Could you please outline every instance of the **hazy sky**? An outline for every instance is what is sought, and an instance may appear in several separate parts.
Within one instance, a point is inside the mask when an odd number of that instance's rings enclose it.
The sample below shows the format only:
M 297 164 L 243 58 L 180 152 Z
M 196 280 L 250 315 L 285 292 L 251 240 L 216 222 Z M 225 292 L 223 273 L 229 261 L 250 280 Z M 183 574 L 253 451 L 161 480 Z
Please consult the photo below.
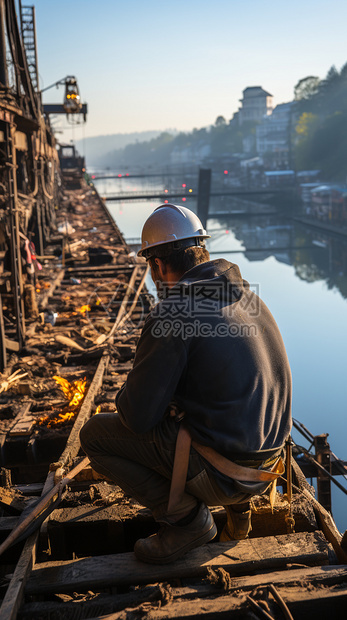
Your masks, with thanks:
M 274 95 L 276 104 L 292 99 L 294 86 L 300 78 L 310 75 L 324 76 L 333 63 L 339 69 L 347 60 L 346 30 L 347 14 L 346 0 L 171 0 L 34 0 L 36 12 L 39 64 L 42 88 L 67 75 L 77 75 L 83 101 L 89 104 L 89 118 L 84 130 L 86 136 L 111 133 L 171 128 L 187 130 L 212 124 L 220 113 L 229 120 L 238 107 L 245 86 L 260 85 Z M 52 89 L 43 96 L 45 102 L 62 102 L 63 90 Z M 74 135 L 75 139 L 82 138 L 82 129 L 76 129 Z

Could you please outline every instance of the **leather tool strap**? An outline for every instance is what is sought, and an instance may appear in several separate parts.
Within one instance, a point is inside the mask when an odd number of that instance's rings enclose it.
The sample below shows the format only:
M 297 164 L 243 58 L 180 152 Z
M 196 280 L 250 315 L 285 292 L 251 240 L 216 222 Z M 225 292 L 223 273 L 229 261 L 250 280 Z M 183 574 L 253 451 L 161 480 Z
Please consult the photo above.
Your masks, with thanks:
M 211 448 L 197 443 L 193 440 L 192 444 L 196 451 L 202 456 L 219 471 L 229 477 L 239 481 L 252 482 L 270 482 L 276 479 L 284 473 L 284 466 L 281 457 L 278 457 L 271 471 L 269 471 L 242 466 L 227 459 Z
M 192 439 L 189 430 L 181 423 L 177 437 L 176 444 L 174 461 L 172 477 L 169 497 L 168 508 L 169 514 L 181 501 L 184 493 L 188 469 L 191 443 Z
M 189 430 L 181 423 L 177 437 L 172 477 L 168 506 L 168 513 L 171 513 L 180 502 L 184 494 L 189 462 L 190 448 L 192 445 L 198 453 L 219 471 L 227 476 L 236 480 L 250 482 L 270 482 L 276 479 L 284 473 L 284 466 L 281 457 L 277 459 L 271 471 L 268 471 L 241 466 L 227 459 L 211 448 L 198 443 L 192 440 Z

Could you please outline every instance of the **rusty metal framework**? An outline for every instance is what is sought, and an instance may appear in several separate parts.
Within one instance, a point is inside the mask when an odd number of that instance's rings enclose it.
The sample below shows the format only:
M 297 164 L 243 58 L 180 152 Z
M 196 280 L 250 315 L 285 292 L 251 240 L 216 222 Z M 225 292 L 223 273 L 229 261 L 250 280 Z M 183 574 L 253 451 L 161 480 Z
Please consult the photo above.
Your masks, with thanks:
M 39 76 L 38 72 L 37 49 L 36 37 L 35 16 L 35 6 L 24 6 L 20 0 L 19 4 L 20 10 L 20 18 L 22 39 L 25 50 L 32 83 L 35 91 L 39 91 Z
M 0 295 L 1 299 L 0 308 L 0 371 L 5 368 L 8 351 L 18 351 L 25 343 L 26 321 L 35 315 L 35 265 L 38 257 L 44 255 L 44 249 L 55 225 L 55 213 L 59 203 L 60 180 L 59 161 L 53 133 L 48 118 L 44 116 L 39 92 L 34 7 L 24 6 L 19 2 L 21 28 L 18 22 L 14 0 L 0 0 Z

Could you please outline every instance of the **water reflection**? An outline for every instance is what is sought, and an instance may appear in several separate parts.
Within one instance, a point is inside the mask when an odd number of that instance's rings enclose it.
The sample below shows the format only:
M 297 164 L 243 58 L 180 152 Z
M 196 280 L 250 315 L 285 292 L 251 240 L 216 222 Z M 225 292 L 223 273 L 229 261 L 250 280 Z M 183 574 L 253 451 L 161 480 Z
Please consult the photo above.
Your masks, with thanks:
M 328 432 L 330 444 L 334 452 L 342 459 L 347 458 L 345 443 L 347 388 L 346 376 L 347 360 L 347 332 L 346 309 L 347 285 L 347 239 L 300 224 L 282 214 L 273 214 L 274 208 L 264 202 L 255 207 L 242 200 L 211 198 L 211 208 L 216 212 L 232 210 L 235 215 L 215 217 L 208 220 L 208 229 L 212 236 L 207 245 L 212 257 L 223 257 L 238 264 L 244 279 L 259 287 L 261 296 L 269 307 L 279 325 L 284 340 L 293 374 L 293 416 L 305 424 L 314 435 Z M 107 203 L 109 208 L 125 237 L 139 240 L 143 223 L 157 205 L 155 201 L 143 201 Z M 334 516 L 338 526 L 343 532 L 345 528 L 346 497 L 332 486 Z M 154 189 L 162 189 L 164 184 L 154 180 L 148 181 Z M 184 205 L 196 211 L 196 200 L 190 199 Z M 294 440 L 302 444 L 302 437 L 293 431 Z M 109 191 L 114 191 L 116 185 L 111 180 Z M 256 210 L 263 216 L 249 215 Z M 134 178 L 133 187 L 139 187 Z M 124 182 L 131 186 L 130 179 Z
M 279 262 L 294 266 L 296 277 L 309 282 L 325 280 L 328 289 L 337 289 L 343 297 L 347 299 L 347 240 L 333 235 L 329 232 L 319 231 L 284 217 L 271 215 L 262 217 L 250 216 L 239 218 L 234 217 L 220 218 L 208 221 L 214 235 L 218 234 L 217 224 L 221 234 L 225 235 L 227 231 L 232 230 L 235 239 L 239 241 L 245 256 L 250 261 L 262 261 L 271 256 Z M 220 251 L 213 242 L 212 253 Z M 240 251 L 241 247 L 232 251 Z

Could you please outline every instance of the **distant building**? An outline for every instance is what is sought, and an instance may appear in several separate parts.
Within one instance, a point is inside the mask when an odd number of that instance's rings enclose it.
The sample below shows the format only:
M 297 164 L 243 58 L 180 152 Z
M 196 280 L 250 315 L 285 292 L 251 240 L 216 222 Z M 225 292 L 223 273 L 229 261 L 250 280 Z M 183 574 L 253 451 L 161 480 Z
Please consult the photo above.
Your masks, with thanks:
M 323 222 L 329 222 L 334 223 L 340 226 L 347 226 L 347 186 L 327 183 L 327 184 L 316 187 L 311 190 L 311 206 L 306 209 L 306 213 L 314 217 Z
M 177 164 L 188 164 L 193 162 L 198 165 L 202 164 L 205 159 L 210 155 L 211 149 L 210 145 L 205 143 L 201 141 L 200 143 L 187 147 L 181 148 L 176 146 L 172 151 L 170 155 L 170 163 L 174 165 Z
M 243 149 L 243 153 L 249 156 L 250 154 L 254 153 L 256 144 L 255 137 L 253 134 L 249 134 L 245 136 L 244 136 L 242 140 Z
M 258 85 L 253 87 L 248 87 L 243 90 L 243 98 L 240 100 L 242 105 L 238 113 L 238 117 L 239 125 L 241 125 L 245 122 L 258 122 L 262 120 L 264 116 L 271 115 L 273 108 L 273 96 Z
M 290 146 L 291 116 L 293 101 L 276 106 L 271 115 L 263 118 L 261 123 L 256 128 L 256 151 L 259 156 L 266 158 L 267 164 L 274 168 L 288 168 L 290 164 L 289 160 Z
M 270 171 L 264 171 L 264 182 L 267 187 L 284 186 L 291 186 L 295 184 L 295 171 L 291 170 L 274 170 Z

